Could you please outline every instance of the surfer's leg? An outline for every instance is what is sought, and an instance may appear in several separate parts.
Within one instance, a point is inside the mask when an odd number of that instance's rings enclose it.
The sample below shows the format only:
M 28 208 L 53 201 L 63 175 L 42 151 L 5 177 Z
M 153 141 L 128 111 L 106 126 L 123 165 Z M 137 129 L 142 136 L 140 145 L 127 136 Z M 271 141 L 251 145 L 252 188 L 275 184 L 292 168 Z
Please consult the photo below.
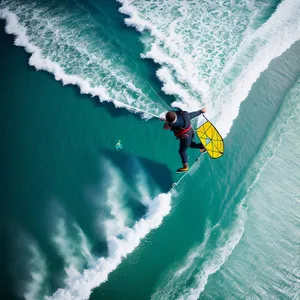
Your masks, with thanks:
M 184 139 L 180 139 L 180 144 L 179 151 L 178 151 L 180 155 L 183 165 L 188 163 L 188 159 L 187 156 L 186 151 L 188 148 L 189 147 L 187 141 Z
M 205 148 L 202 143 L 200 143 L 198 144 L 193 141 L 191 141 L 190 148 L 199 149 L 200 149 L 201 152 L 203 152 L 201 150 L 203 150 L 204 152 Z
M 190 146 L 192 138 L 192 135 L 190 134 L 186 134 L 186 135 L 180 138 L 180 144 L 179 151 L 178 151 L 180 155 L 182 162 L 183 166 L 184 167 L 177 170 L 177 171 L 181 169 L 184 171 L 187 171 L 188 169 L 188 159 L 186 151 Z
M 197 144 L 198 143 L 195 143 L 193 139 L 195 135 L 194 130 L 192 133 L 192 137 L 190 145 L 190 148 L 199 149 L 200 149 L 200 152 L 205 152 L 206 150 L 202 143 L 201 142 Z

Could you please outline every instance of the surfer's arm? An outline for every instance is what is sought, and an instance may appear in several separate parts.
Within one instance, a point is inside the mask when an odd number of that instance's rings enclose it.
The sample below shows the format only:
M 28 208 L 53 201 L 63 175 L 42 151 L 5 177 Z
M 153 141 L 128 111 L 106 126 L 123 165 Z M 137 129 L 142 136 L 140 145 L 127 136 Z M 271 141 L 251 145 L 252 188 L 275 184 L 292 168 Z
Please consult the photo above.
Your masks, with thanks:
M 194 112 L 189 113 L 190 119 L 192 119 L 206 112 L 206 108 L 203 108 L 199 110 Z

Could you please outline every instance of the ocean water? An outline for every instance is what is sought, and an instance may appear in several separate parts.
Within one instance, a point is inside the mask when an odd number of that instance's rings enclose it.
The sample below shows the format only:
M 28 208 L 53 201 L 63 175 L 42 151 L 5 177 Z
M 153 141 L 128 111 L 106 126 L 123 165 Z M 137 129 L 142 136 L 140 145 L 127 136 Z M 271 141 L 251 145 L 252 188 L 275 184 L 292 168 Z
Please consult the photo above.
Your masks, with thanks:
M 299 104 L 300 90 L 300 0 L 270 1 L 131 1 L 127 0 L 17 1 L 1 0 L 0 5 L 1 30 L 0 59 L 2 69 L 0 86 L 1 162 L 1 299 L 298 299 L 300 295 L 299 253 L 300 249 L 300 184 Z M 225 139 L 225 155 L 216 161 L 204 155 L 192 171 L 171 191 L 172 183 L 181 178 L 174 172 L 180 165 L 178 143 L 170 133 L 162 130 L 162 123 L 157 118 L 172 107 L 194 110 L 207 106 L 207 116 L 216 126 Z M 189 150 L 190 165 L 198 155 L 197 151 Z M 123 151 L 115 151 L 117 140 L 122 140 Z

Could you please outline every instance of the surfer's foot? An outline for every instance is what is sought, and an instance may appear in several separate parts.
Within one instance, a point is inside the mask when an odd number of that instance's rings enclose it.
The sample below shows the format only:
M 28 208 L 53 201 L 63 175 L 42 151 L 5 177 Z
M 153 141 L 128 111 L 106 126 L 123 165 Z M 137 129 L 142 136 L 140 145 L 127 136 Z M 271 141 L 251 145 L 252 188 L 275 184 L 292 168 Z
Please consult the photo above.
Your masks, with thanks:
M 179 173 L 183 173 L 188 171 L 189 169 L 188 165 L 187 164 L 182 167 L 176 170 L 178 171 L 175 172 Z
M 207 152 L 206 151 L 206 149 L 204 147 L 203 149 L 199 149 L 201 153 Z

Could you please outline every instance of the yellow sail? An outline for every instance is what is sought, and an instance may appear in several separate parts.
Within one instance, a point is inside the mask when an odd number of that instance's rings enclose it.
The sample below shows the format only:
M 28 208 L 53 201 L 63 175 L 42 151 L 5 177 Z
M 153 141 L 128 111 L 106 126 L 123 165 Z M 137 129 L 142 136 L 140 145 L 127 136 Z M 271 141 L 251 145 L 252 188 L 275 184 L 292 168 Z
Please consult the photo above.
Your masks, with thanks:
M 207 120 L 204 124 L 203 124 L 196 130 L 198 137 L 210 156 L 210 157 L 215 159 L 220 157 L 223 155 L 224 151 L 224 143 L 223 139 L 212 123 Z

